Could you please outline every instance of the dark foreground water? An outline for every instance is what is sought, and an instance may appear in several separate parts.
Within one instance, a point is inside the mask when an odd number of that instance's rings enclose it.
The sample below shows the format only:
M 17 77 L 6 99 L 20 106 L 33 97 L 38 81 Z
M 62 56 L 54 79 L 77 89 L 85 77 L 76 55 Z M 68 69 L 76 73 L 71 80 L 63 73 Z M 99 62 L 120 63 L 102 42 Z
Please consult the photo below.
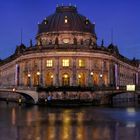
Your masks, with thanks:
M 0 140 L 140 140 L 140 108 L 128 107 L 118 108 L 97 107 L 75 108 L 52 108 L 42 107 L 32 106 L 34 107 L 19 106 L 10 102 L 8 106 L 5 102 L 0 102 Z

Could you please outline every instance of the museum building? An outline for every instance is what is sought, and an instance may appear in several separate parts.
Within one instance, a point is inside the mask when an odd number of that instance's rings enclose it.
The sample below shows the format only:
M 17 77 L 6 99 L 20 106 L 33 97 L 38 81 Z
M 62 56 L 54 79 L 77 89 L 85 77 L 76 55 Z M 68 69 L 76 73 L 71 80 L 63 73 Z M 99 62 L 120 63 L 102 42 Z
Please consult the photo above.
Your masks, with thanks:
M 25 46 L 22 42 L 16 49 L 14 54 L 3 60 L 0 60 L 0 86 L 22 86 L 33 87 L 39 85 L 41 85 L 45 87 L 54 86 L 58 87 L 65 86 L 97 87 L 101 86 L 108 87 L 112 86 L 115 87 L 121 86 L 125 86 L 129 84 L 134 84 L 139 85 L 139 63 L 135 60 L 130 60 L 119 53 L 118 47 L 112 43 L 108 46 L 104 46 L 103 41 L 100 46 L 97 43 L 97 37 L 95 31 L 95 24 L 91 22 L 88 18 L 78 13 L 76 6 L 57 6 L 55 13 L 45 18 L 38 26 L 38 32 L 36 36 L 36 43 L 34 46 L 30 40 L 30 46 Z

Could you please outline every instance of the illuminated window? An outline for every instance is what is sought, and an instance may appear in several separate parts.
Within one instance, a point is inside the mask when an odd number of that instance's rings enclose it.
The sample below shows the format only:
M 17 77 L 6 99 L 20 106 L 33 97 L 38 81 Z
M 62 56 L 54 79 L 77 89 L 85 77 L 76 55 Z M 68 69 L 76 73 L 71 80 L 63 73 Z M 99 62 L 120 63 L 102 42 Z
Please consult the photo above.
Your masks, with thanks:
M 88 25 L 89 24 L 89 20 L 88 17 L 85 21 L 85 24 Z
M 48 20 L 45 20 L 44 23 L 47 24 L 48 24 Z
M 79 62 L 79 67 L 85 67 L 85 60 L 80 59 Z
M 47 60 L 46 63 L 46 67 L 52 67 L 53 65 L 53 60 Z
M 67 23 L 68 23 L 68 20 L 66 15 L 65 18 L 64 22 Z
M 63 42 L 66 44 L 70 43 L 69 42 L 69 39 L 65 38 L 64 40 L 63 38 Z
M 69 59 L 63 59 L 62 62 L 62 66 L 65 67 L 69 67 Z

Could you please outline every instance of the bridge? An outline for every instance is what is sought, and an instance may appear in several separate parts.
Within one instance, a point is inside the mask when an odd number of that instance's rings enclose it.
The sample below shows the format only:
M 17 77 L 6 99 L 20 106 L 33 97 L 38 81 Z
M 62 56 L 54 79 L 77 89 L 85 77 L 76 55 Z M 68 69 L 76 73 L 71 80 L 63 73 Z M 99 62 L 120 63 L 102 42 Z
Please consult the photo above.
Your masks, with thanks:
M 13 94 L 14 93 L 18 94 L 22 96 L 27 100 L 32 102 L 36 104 L 38 101 L 38 92 L 36 92 L 35 88 L 34 90 L 32 89 L 28 89 L 24 88 L 26 89 L 22 89 L 8 88 L 0 88 L 0 93 L 9 93 Z
M 104 89 L 94 90 L 90 90 L 87 88 L 82 89 L 82 87 L 78 92 L 78 90 L 76 91 L 74 90 L 77 88 L 67 88 L 69 89 L 65 90 L 61 88 L 57 88 L 53 87 L 55 88 L 51 88 L 51 90 L 47 91 L 46 89 L 43 91 L 46 91 L 46 93 L 50 91 L 51 92 L 54 94 L 57 92 L 66 92 L 64 93 L 68 92 L 75 92 L 74 91 L 77 93 L 78 94 L 85 93 L 83 92 L 87 93 L 87 92 L 91 95 L 97 96 L 94 98 L 98 98 L 101 102 L 101 104 L 107 104 L 111 102 L 112 102 L 114 96 L 124 93 L 128 93 L 129 92 L 124 89 L 118 89 L 120 90 L 112 89 Z M 8 93 L 12 94 L 13 93 L 23 96 L 26 100 L 34 103 L 35 105 L 38 101 L 39 97 L 39 92 L 42 92 L 40 91 L 39 91 L 35 88 L 20 88 L 14 89 L 16 88 L 10 88 L 6 87 L 4 88 L 0 88 L 0 93 Z M 72 89 L 72 90 L 72 91 L 70 90 Z

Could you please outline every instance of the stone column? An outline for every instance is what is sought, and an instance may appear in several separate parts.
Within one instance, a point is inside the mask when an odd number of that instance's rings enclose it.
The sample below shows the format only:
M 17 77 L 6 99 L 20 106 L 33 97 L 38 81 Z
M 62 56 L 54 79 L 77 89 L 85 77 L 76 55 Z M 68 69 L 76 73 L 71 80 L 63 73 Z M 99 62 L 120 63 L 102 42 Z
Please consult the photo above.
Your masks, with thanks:
M 74 57 L 73 60 L 72 73 L 72 86 L 76 86 L 77 85 L 76 80 L 77 79 L 76 76 L 77 75 L 76 70 L 76 57 Z
M 43 85 L 43 79 L 44 75 L 43 70 L 43 59 L 41 57 L 40 62 L 40 69 L 39 67 L 41 75 L 40 76 L 40 85 Z
M 42 59 L 42 83 L 44 87 L 45 85 L 46 72 L 45 74 L 46 67 L 46 64 L 45 59 Z
M 56 86 L 60 86 L 59 77 L 59 68 L 60 70 L 59 65 L 59 57 L 56 57 L 55 60 L 55 65 L 56 63 L 55 68 L 55 81 L 54 85 Z
M 87 86 L 91 87 L 93 85 L 92 80 L 91 71 L 92 73 L 92 61 L 89 57 L 88 62 L 89 60 L 88 66 L 89 70 L 88 71 L 88 80 L 87 78 L 88 82 L 87 80 L 88 85 Z

